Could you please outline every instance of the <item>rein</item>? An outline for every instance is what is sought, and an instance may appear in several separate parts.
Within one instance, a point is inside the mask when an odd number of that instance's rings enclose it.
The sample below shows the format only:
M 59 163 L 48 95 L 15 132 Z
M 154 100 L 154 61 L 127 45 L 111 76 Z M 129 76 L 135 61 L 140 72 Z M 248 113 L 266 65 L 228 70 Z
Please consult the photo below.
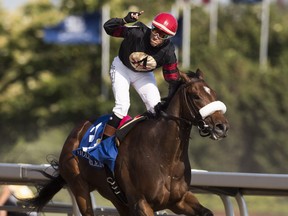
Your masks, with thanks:
M 176 121 L 182 121 L 186 123 L 190 126 L 192 126 L 192 122 L 186 119 L 180 117 L 172 116 L 174 115 L 169 115 L 165 112 L 163 110 L 161 111 L 160 112 L 161 116 L 165 118 L 166 118 Z

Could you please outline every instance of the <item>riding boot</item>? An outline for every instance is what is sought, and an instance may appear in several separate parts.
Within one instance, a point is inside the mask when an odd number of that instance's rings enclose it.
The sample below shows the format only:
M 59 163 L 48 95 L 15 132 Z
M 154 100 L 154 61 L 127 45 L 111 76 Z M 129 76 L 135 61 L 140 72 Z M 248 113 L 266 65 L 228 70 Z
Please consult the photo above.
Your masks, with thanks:
M 103 132 L 102 139 L 103 140 L 109 137 L 114 135 L 122 119 L 117 116 L 113 113 L 112 115 L 106 124 Z

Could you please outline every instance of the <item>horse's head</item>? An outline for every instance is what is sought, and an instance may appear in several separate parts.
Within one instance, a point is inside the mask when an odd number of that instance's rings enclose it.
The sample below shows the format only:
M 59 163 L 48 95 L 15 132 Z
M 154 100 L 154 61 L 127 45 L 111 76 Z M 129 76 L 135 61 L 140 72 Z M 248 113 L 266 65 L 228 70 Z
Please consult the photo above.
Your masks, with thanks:
M 180 73 L 183 81 L 184 82 L 179 89 L 178 94 L 180 94 L 182 106 L 182 110 L 181 112 L 182 118 L 189 120 L 192 124 L 197 126 L 199 130 L 200 136 L 210 136 L 211 139 L 217 140 L 226 137 L 229 126 L 228 122 L 224 115 L 226 111 L 226 107 L 224 103 L 217 100 L 216 94 L 214 90 L 209 87 L 203 78 L 203 74 L 198 68 L 196 72 Z

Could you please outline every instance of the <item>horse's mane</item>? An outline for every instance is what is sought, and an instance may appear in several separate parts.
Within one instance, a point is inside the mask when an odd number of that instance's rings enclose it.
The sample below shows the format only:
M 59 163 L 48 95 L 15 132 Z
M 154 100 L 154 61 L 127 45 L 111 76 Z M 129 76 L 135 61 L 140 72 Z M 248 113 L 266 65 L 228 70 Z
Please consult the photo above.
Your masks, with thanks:
M 165 108 L 167 108 L 171 100 L 174 96 L 180 87 L 184 84 L 185 84 L 185 82 L 182 78 L 178 83 L 178 84 L 175 90 L 172 95 L 168 96 L 170 97 L 165 99 L 167 100 L 164 99 L 164 104 L 163 104 Z M 187 75 L 190 79 L 195 78 L 199 78 L 199 74 L 198 76 L 197 73 L 192 71 L 188 71 L 188 72 L 183 74 Z
M 149 114 L 148 113 L 148 117 L 157 118 L 161 115 L 161 111 L 163 111 L 165 112 L 171 101 L 171 100 L 174 96 L 178 90 L 185 82 L 182 78 L 176 85 L 175 90 L 172 94 L 173 95 L 169 95 L 169 97 L 167 97 L 161 100 L 161 105 L 158 104 L 156 109 L 155 108 L 156 113 L 151 115 Z M 183 73 L 191 79 L 194 78 L 199 78 L 199 76 L 196 72 L 190 71 L 186 72 L 188 73 Z

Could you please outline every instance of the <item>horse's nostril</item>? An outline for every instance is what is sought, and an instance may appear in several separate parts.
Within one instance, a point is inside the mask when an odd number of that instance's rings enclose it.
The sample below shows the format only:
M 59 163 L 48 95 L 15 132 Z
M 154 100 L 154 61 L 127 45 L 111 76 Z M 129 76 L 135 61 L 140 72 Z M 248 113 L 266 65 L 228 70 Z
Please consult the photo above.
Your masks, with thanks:
M 223 131 L 224 133 L 227 129 L 226 125 L 224 124 L 217 124 L 216 126 L 216 130 Z

